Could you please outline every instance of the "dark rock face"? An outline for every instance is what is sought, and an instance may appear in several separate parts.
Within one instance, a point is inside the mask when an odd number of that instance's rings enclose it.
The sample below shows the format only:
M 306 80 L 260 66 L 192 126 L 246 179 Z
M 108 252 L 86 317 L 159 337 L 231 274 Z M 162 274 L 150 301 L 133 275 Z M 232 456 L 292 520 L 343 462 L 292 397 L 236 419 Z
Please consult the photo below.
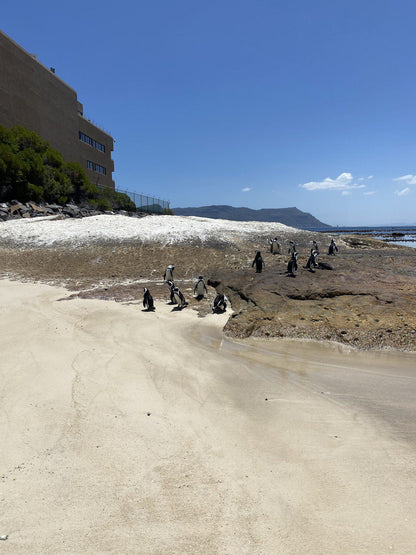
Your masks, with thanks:
M 273 269 L 254 276 L 247 272 L 239 277 L 227 273 L 222 279 L 224 289 L 232 304 L 235 313 L 226 326 L 226 332 L 234 336 L 283 337 L 332 340 L 362 348 L 372 348 L 391 347 L 416 350 L 416 252 L 387 252 L 383 250 L 369 251 L 359 254 L 349 251 L 331 261 L 332 271 L 317 269 L 314 274 L 301 267 L 296 274 L 296 279 L 289 279 L 284 272 L 284 260 L 279 261 Z

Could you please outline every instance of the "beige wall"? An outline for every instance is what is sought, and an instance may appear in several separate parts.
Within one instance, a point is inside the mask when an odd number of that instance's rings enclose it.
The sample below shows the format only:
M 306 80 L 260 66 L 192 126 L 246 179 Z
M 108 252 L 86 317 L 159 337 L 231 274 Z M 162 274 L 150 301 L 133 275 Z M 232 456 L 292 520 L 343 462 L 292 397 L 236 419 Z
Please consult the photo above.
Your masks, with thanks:
M 114 188 L 114 183 L 111 175 L 114 170 L 114 163 L 110 156 L 113 149 L 113 138 L 95 126 L 82 116 L 78 115 L 78 129 L 86 135 L 97 141 L 105 146 L 105 153 L 79 140 L 79 160 L 82 166 L 86 168 L 87 174 L 93 184 L 111 186 Z M 87 160 L 98 164 L 106 168 L 106 174 L 105 176 L 95 171 L 88 169 L 87 164 Z
M 31 55 L 0 31 L 0 124 L 10 128 L 14 125 L 21 125 L 34 131 L 50 143 L 52 147 L 61 152 L 66 161 L 75 161 L 80 163 L 93 183 L 114 188 L 112 177 L 114 165 L 111 155 L 113 148 L 113 138 L 81 116 L 82 106 L 78 101 L 76 92 Z M 79 140 L 79 130 L 105 146 L 105 154 Z M 106 168 L 106 175 L 87 169 L 87 159 Z

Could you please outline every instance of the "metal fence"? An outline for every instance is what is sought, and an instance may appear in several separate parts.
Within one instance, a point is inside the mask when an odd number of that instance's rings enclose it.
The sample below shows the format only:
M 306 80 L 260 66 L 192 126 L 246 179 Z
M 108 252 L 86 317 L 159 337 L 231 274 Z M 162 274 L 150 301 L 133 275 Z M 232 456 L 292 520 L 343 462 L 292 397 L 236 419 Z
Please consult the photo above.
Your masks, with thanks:
M 136 193 L 116 188 L 116 192 L 125 194 L 135 203 L 137 210 L 141 212 L 156 213 L 161 214 L 170 209 L 170 202 L 165 200 L 154 197 L 140 193 Z

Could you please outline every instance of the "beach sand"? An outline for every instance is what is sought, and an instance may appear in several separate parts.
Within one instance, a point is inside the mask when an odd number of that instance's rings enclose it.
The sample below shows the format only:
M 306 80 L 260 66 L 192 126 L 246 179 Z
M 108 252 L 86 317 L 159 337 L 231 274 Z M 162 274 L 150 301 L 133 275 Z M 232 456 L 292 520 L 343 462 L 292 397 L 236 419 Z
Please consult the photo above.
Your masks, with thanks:
M 415 441 L 414 434 L 415 355 L 403 353 L 356 353 L 332 344 L 320 345 L 295 341 L 235 341 L 223 338 L 222 329 L 229 315 L 200 316 L 190 307 L 180 312 L 159 301 L 155 314 L 142 312 L 140 303 L 71 298 L 67 289 L 4 279 L 0 281 L 1 346 L 0 419 L 0 535 L 9 534 L 0 544 L 2 553 L 284 553 L 378 553 L 414 553 L 416 549 Z

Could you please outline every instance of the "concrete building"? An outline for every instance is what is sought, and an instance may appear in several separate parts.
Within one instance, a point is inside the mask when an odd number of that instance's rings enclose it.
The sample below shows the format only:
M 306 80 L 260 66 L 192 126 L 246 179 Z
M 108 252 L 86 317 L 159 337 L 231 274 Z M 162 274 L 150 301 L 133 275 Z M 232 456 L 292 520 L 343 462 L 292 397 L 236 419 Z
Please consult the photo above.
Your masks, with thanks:
M 93 184 L 115 188 L 112 176 L 114 165 L 111 155 L 113 148 L 113 138 L 83 116 L 83 105 L 77 100 L 77 93 L 57 76 L 53 68 L 47 68 L 37 60 L 35 56 L 26 51 L 0 30 L 0 124 L 9 128 L 15 125 L 21 125 L 37 133 L 55 149 L 61 153 L 66 161 L 75 161 L 81 164 Z

